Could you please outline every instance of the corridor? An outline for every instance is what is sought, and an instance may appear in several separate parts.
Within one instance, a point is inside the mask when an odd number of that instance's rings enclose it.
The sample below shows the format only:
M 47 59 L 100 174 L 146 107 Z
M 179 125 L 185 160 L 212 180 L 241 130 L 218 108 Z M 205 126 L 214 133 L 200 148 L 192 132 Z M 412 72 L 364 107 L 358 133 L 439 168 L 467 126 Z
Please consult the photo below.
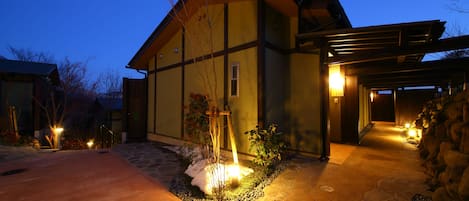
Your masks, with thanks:
M 395 127 L 393 123 L 375 122 L 374 126 L 363 138 L 358 146 L 338 144 L 331 144 L 331 157 L 328 163 L 320 162 L 314 159 L 298 158 L 269 186 L 263 190 L 266 194 L 262 200 L 305 200 L 324 201 L 328 200 L 339 201 L 343 200 L 358 201 L 395 200 L 409 201 L 415 194 L 430 195 L 425 184 L 426 176 L 423 171 L 416 147 L 416 145 L 407 143 L 402 129 Z

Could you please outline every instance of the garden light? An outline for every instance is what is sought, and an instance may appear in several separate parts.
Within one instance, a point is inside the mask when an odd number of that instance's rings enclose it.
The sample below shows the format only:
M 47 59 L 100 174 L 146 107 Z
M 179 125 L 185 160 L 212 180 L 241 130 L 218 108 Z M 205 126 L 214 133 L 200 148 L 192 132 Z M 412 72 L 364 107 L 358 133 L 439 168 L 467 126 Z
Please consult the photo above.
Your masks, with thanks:
M 92 139 L 88 141 L 87 144 L 88 148 L 91 149 L 94 144 L 94 140 Z

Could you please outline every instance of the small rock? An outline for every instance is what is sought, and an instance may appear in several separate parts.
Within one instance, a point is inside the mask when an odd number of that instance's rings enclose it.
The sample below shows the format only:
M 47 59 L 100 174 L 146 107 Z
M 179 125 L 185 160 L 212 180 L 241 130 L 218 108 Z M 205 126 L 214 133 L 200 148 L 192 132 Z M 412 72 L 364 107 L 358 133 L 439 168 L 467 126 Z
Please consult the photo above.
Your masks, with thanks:
M 433 201 L 447 201 L 451 200 L 451 198 L 444 187 L 441 187 L 439 188 L 433 193 L 432 198 Z
M 460 198 L 463 200 L 469 200 L 469 167 L 467 167 L 464 171 L 462 178 L 461 176 L 461 181 L 460 181 L 458 190 Z

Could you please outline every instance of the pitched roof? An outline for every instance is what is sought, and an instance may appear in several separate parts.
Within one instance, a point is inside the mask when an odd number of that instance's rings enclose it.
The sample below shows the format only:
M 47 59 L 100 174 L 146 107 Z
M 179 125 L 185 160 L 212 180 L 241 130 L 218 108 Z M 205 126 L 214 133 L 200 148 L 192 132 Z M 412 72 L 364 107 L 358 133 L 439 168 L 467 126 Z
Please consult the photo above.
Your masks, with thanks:
M 187 20 L 201 7 L 205 5 L 205 3 L 212 4 L 219 4 L 240 1 L 246 1 L 244 0 L 213 0 L 209 1 L 197 0 L 178 0 L 177 2 L 139 49 L 126 66 L 126 68 L 145 70 L 147 63 L 144 63 L 147 61 L 166 43 L 167 39 L 173 36 L 182 26 L 179 20 Z M 323 0 L 319 1 L 308 1 L 304 3 L 302 14 L 307 20 L 317 22 L 321 31 L 333 24 L 338 23 L 337 28 L 351 27 L 350 22 L 342 6 L 338 0 Z M 298 12 L 298 8 L 297 1 L 289 0 L 265 0 L 265 3 L 287 16 L 296 17 Z M 179 15 L 181 19 L 177 20 L 173 20 L 173 17 Z M 338 18 L 333 21 L 335 23 L 331 23 L 331 18 Z
M 37 75 L 46 76 L 50 75 L 53 71 L 57 69 L 57 65 L 55 64 L 39 63 L 34 62 L 30 62 L 11 60 L 0 60 L 0 73 L 9 73 L 26 74 L 30 74 Z
M 8 73 L 17 74 L 32 75 L 45 76 L 50 78 L 53 80 L 54 84 L 58 84 L 59 80 L 57 66 L 56 64 L 40 63 L 35 62 L 31 62 L 12 60 L 4 60 L 0 59 L 0 73 Z

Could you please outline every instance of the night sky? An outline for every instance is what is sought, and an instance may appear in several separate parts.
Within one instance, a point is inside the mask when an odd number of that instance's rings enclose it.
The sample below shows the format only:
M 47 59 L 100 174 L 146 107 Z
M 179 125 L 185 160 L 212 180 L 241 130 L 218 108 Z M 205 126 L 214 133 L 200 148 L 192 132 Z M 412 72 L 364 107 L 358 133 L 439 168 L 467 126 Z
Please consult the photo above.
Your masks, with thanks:
M 124 68 L 133 56 L 168 12 L 171 0 L 15 0 L 0 0 L 0 55 L 11 58 L 7 48 L 9 46 L 47 53 L 54 56 L 55 60 L 61 60 L 67 56 L 73 61 L 88 61 L 88 73 L 92 78 L 112 69 L 119 69 L 122 76 L 136 78 L 143 77 L 133 70 L 129 70 Z M 469 34 L 469 0 L 401 0 L 387 1 L 365 0 L 340 0 L 353 26 L 356 27 L 438 19 L 446 22 L 447 32 L 443 37 L 447 37 L 458 33 Z M 458 7 L 462 7 L 467 13 L 461 13 L 454 10 Z

